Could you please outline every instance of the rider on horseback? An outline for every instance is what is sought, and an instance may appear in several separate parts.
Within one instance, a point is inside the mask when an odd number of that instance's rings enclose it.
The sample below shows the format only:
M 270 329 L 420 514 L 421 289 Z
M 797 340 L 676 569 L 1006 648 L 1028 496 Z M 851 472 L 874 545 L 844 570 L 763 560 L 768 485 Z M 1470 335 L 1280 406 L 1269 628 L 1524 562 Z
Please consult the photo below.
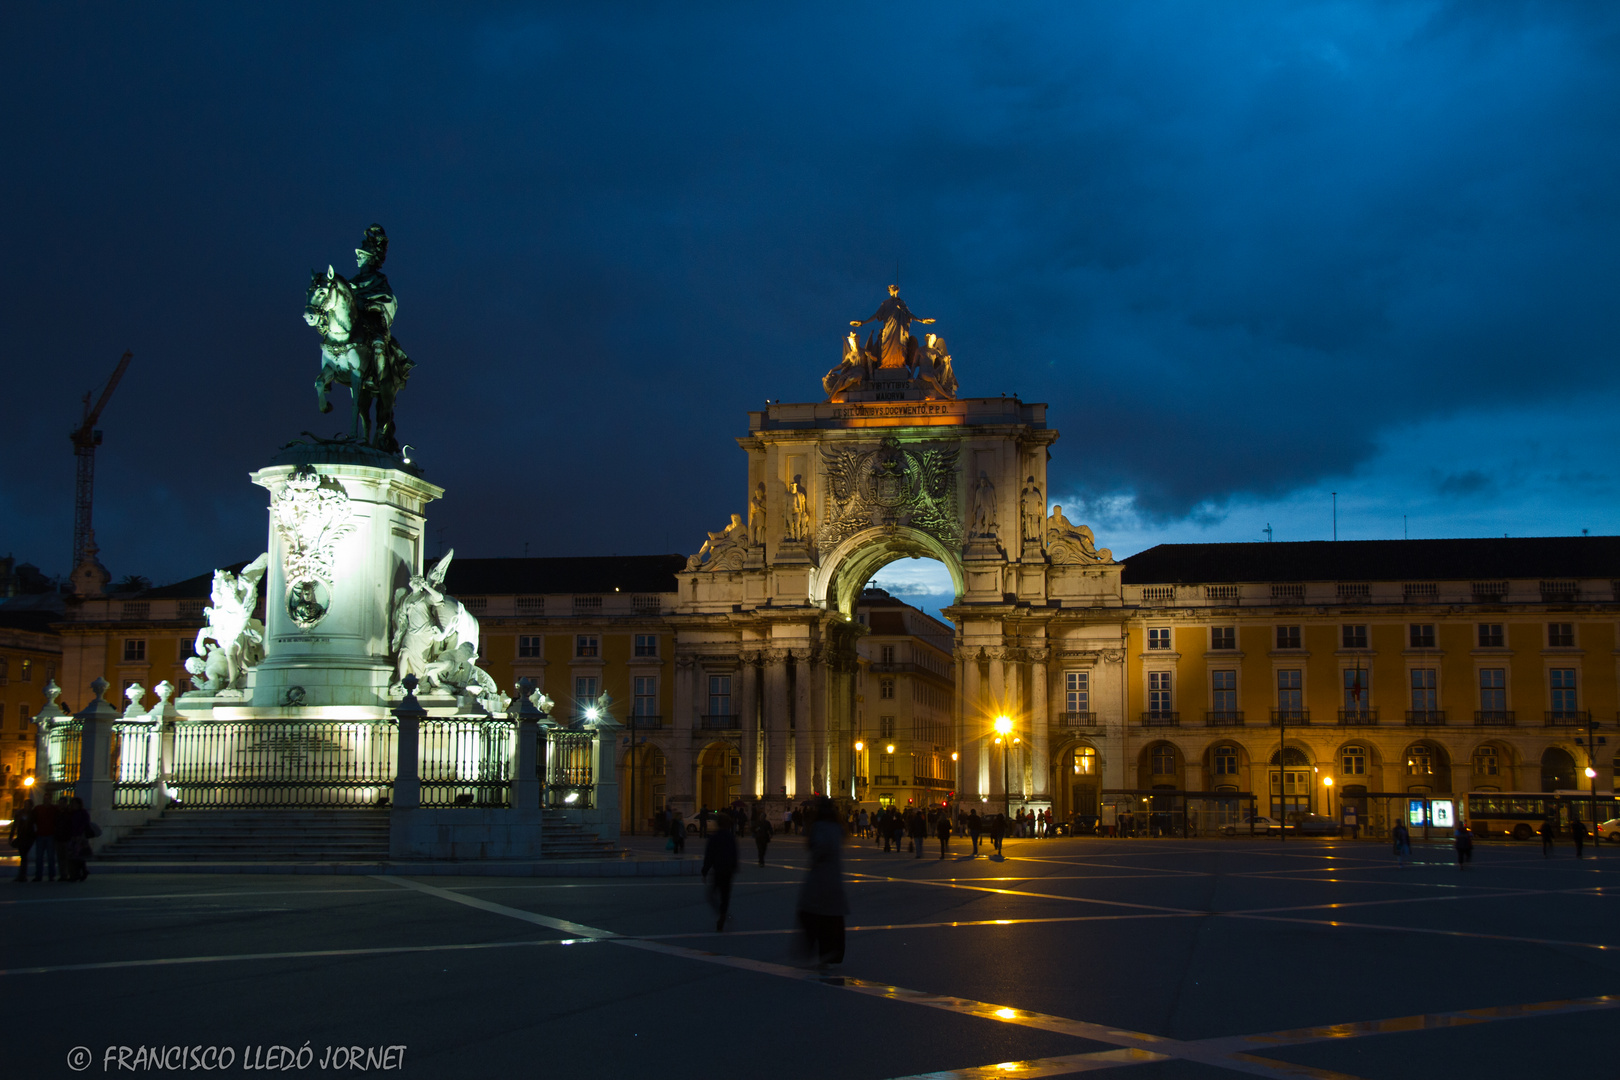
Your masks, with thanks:
M 391 329 L 397 310 L 397 301 L 381 268 L 386 258 L 388 239 L 381 224 L 373 224 L 366 231 L 360 247 L 355 250 L 359 274 L 349 283 L 363 322 L 356 336 L 370 345 L 374 363 L 369 380 L 379 385 L 388 373 L 388 346 Z

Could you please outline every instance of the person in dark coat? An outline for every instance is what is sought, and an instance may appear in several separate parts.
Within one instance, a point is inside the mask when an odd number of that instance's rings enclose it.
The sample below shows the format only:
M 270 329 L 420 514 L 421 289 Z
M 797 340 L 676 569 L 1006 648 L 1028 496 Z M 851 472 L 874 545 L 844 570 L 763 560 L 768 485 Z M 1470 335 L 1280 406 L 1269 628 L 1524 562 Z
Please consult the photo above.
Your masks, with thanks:
M 1456 826 L 1454 835 L 1457 860 L 1459 869 L 1465 868 L 1467 864 L 1471 861 L 1473 849 L 1473 836 L 1466 823 L 1459 821 Z
M 921 811 L 916 811 L 910 816 L 909 829 L 915 858 L 920 858 L 926 841 L 928 830 L 928 825 L 926 817 Z
M 1589 834 L 1587 824 L 1577 816 L 1572 822 L 1571 835 L 1577 860 L 1583 858 L 1584 843 Z
M 1398 868 L 1404 869 L 1405 865 L 1411 854 L 1411 847 L 1410 834 L 1406 825 L 1402 822 L 1397 821 L 1391 831 L 1393 851 L 1397 859 Z
M 56 880 L 58 873 L 57 846 L 57 828 L 62 814 L 47 795 L 35 812 L 35 866 L 33 882 L 41 882 L 47 861 L 49 865 L 49 880 Z
M 839 825 L 837 809 L 830 800 L 823 799 L 806 830 L 806 842 L 810 857 L 810 869 L 799 895 L 797 909 L 807 951 L 816 957 L 819 967 L 842 963 L 845 950 L 845 917 L 849 911 L 841 870 L 842 831 Z
M 708 899 L 717 912 L 716 931 L 723 931 L 728 917 L 733 880 L 739 864 L 738 851 L 729 813 L 715 816 L 715 829 L 707 839 L 701 874 L 707 884 Z
M 15 880 L 19 882 L 27 882 L 27 863 L 29 852 L 35 843 L 34 805 L 31 796 L 15 816 L 11 824 L 8 838 L 11 846 L 19 852 L 19 868 Z
M 972 850 L 974 857 L 978 854 L 983 823 L 975 808 L 969 814 L 967 820 L 967 832 L 972 842 Z
M 946 859 L 948 852 L 948 844 L 953 832 L 952 822 L 948 814 L 941 813 L 936 824 L 936 831 L 940 844 L 940 860 Z
M 67 818 L 67 828 L 65 840 L 66 858 L 63 877 L 67 880 L 76 882 L 86 880 L 88 876 L 87 863 L 90 854 L 89 843 L 90 816 L 80 797 L 73 797 L 70 802 Z
M 997 814 L 990 820 L 989 831 L 995 854 L 1000 855 L 1002 851 L 1002 845 L 1007 829 L 1007 820 L 1003 814 Z
M 677 810 L 671 813 L 669 829 L 669 834 L 673 844 L 673 851 L 678 854 L 683 854 L 686 834 L 685 824 L 679 811 Z
M 1557 826 L 1552 816 L 1548 815 L 1544 819 L 1539 831 L 1542 837 L 1544 857 L 1552 857 Z
M 767 849 L 774 832 L 767 815 L 763 813 L 757 813 L 752 828 L 752 833 L 758 853 L 758 864 L 764 867 Z

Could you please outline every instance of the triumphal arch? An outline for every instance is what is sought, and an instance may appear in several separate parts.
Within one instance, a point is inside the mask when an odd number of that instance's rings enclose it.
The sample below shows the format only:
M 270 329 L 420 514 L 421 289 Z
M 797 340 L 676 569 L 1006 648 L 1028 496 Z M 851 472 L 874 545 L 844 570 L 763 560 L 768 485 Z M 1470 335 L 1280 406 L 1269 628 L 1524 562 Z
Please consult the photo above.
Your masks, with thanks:
M 854 606 L 864 585 L 881 567 L 901 558 L 933 558 L 948 568 L 957 597 L 945 613 L 955 624 L 956 701 L 953 721 L 958 801 L 1001 809 L 1004 771 L 1014 800 L 1036 807 L 1049 802 L 1053 754 L 1084 732 L 1087 742 L 1111 757 L 1097 712 L 1123 712 L 1125 690 L 1121 566 L 1058 507 L 1049 507 L 1047 465 L 1058 432 L 1047 425 L 1046 406 L 1008 397 L 959 397 L 954 363 L 942 335 L 912 331 L 935 320 L 914 317 L 894 286 L 871 318 L 851 320 L 839 365 L 823 376 L 819 400 L 750 411 L 748 433 L 737 440 L 748 461 L 742 508 L 687 561 L 672 622 L 676 628 L 675 725 L 700 735 L 672 764 L 671 802 L 690 805 L 694 794 L 680 790 L 709 741 L 733 741 L 741 753 L 740 793 L 770 801 L 799 800 L 820 793 L 862 798 L 854 747 L 868 721 L 857 698 Z M 1086 709 L 1065 710 L 1067 687 L 1054 685 L 1053 671 L 1084 677 Z M 1002 744 L 993 726 L 1003 716 L 1013 725 Z

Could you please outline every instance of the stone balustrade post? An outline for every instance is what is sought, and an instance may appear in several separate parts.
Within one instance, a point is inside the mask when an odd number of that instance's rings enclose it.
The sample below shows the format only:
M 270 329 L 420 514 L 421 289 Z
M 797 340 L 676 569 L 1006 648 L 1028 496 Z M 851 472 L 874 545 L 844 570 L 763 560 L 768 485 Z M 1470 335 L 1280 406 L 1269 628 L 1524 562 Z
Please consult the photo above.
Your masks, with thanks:
M 81 799 L 92 820 L 102 822 L 109 821 L 113 806 L 113 781 L 110 762 L 112 724 L 118 717 L 118 711 L 102 697 L 109 684 L 99 677 L 90 685 L 95 697 L 75 717 L 81 726 L 80 768 L 75 787 L 75 796 Z
M 531 689 L 525 685 L 530 680 L 524 679 L 519 683 L 519 696 L 515 702 L 512 714 L 517 723 L 511 794 L 511 805 L 514 809 L 536 811 L 542 809 L 542 791 L 541 764 L 539 742 L 543 714 L 535 707 L 530 699 Z
M 605 713 L 592 723 L 592 769 L 593 799 L 598 835 L 605 840 L 617 841 L 621 831 L 622 818 L 616 762 L 619 733 L 624 728 Z
M 397 756 L 391 806 L 402 810 L 413 810 L 420 807 L 420 777 L 419 772 L 420 724 L 428 715 L 413 693 L 418 683 L 414 674 L 409 674 L 404 679 L 405 697 L 393 711 L 397 724 L 396 750 Z

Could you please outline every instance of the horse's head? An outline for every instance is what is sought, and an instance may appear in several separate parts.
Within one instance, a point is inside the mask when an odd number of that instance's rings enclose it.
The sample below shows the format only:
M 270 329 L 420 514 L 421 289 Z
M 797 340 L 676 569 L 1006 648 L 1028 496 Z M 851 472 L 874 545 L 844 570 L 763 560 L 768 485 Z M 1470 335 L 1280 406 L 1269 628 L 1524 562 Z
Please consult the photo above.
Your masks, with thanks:
M 348 282 L 329 265 L 326 272 L 312 271 L 311 281 L 306 294 L 305 321 L 325 336 L 333 336 L 332 331 L 338 331 L 337 336 L 343 336 L 352 324 L 353 299 Z

